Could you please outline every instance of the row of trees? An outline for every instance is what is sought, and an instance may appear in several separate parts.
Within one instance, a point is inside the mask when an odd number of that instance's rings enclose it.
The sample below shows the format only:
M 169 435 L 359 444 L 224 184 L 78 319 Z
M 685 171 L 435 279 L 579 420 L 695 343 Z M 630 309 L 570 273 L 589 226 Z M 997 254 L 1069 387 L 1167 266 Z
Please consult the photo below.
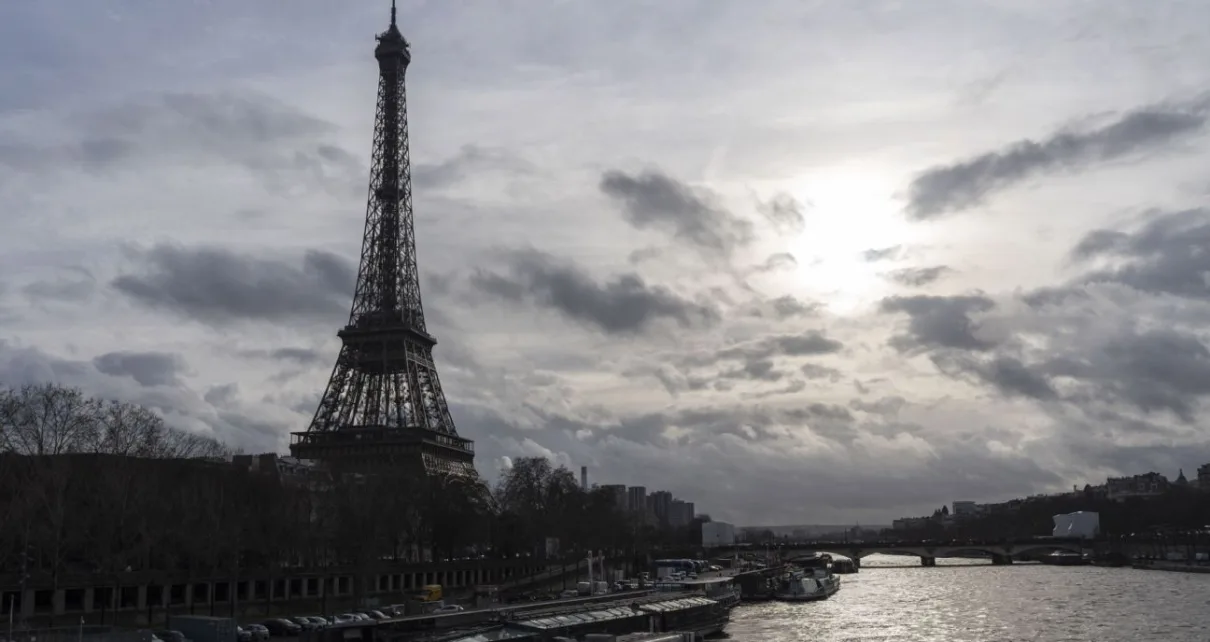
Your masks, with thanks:
M 233 451 L 217 441 L 173 429 L 155 413 L 136 405 L 93 399 L 74 389 L 44 385 L 0 392 L 0 527 L 0 575 L 85 573 L 119 574 L 134 570 L 172 570 L 203 574 L 222 572 L 235 577 L 249 569 L 352 565 L 368 568 L 385 560 L 449 559 L 470 556 L 508 557 L 544 555 L 553 543 L 566 556 L 593 550 L 641 553 L 653 547 L 700 543 L 700 522 L 678 530 L 656 528 L 616 506 L 609 492 L 581 490 L 571 472 L 542 458 L 518 459 L 494 489 L 477 479 L 423 477 L 411 472 L 370 476 L 290 475 L 232 464 Z

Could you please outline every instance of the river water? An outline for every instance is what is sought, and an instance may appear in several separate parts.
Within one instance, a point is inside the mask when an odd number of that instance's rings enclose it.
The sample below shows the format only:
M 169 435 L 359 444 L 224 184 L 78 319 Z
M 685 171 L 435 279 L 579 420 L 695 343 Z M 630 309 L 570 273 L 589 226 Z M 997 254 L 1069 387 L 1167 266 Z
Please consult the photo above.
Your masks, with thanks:
M 862 572 L 843 576 L 840 591 L 827 600 L 810 603 L 756 603 L 737 606 L 725 631 L 733 642 L 919 642 L 926 641 L 1001 642 L 1035 641 L 1054 642 L 1210 642 L 1210 574 L 1191 574 L 1116 568 L 1047 566 L 1035 564 L 993 566 L 974 560 L 939 559 L 933 568 L 920 568 L 911 557 L 871 556 L 863 560 Z

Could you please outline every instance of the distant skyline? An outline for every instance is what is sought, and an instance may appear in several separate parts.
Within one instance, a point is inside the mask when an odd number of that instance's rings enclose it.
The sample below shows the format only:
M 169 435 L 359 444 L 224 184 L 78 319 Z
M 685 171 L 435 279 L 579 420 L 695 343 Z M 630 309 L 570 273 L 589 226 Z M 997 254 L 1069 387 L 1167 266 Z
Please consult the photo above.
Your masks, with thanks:
M 1210 319 L 1210 5 L 1169 2 L 1022 0 L 609 2 L 460 3 L 401 0 L 398 24 L 413 48 L 408 90 L 417 233 L 426 312 L 443 384 L 460 434 L 476 441 L 476 467 L 491 480 L 515 457 L 545 456 L 597 481 L 666 489 L 720 520 L 736 523 L 885 523 L 959 500 L 998 501 L 1154 470 L 1171 477 L 1210 461 L 1205 423 L 1210 367 L 1206 319 Z M 0 385 L 51 380 L 157 408 L 173 426 L 210 434 L 249 452 L 286 451 L 289 431 L 305 429 L 331 369 L 350 302 L 362 229 L 376 85 L 373 36 L 387 27 L 390 2 L 101 0 L 77 3 L 11 0 L 0 9 Z

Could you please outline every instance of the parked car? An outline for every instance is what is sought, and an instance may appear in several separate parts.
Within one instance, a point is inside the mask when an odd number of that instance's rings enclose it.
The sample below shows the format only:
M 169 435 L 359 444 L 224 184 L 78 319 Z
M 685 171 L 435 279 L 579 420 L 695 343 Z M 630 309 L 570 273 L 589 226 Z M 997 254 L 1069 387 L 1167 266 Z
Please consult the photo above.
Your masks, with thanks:
M 361 621 L 364 617 L 351 613 L 338 614 L 332 618 L 335 623 L 345 623 Z
M 434 609 L 433 613 L 442 614 L 461 612 L 465 610 L 461 605 L 448 604 Z
M 263 642 L 269 640 L 271 636 L 268 628 L 260 624 L 250 624 L 245 626 L 251 633 L 254 642 Z
M 262 625 L 272 636 L 297 636 L 302 630 L 298 624 L 284 618 L 275 618 L 263 622 Z
M 325 628 L 331 623 L 326 618 L 319 616 L 303 616 L 303 618 L 311 622 L 317 629 L 321 628 Z
M 254 642 L 252 631 L 242 626 L 237 626 L 236 628 L 237 642 Z
M 306 617 L 302 616 L 291 616 L 293 617 L 284 618 L 293 622 L 301 627 L 304 631 L 316 629 L 318 625 Z
M 163 642 L 192 642 L 184 634 L 179 631 L 171 630 L 161 630 L 154 633 L 155 636 Z

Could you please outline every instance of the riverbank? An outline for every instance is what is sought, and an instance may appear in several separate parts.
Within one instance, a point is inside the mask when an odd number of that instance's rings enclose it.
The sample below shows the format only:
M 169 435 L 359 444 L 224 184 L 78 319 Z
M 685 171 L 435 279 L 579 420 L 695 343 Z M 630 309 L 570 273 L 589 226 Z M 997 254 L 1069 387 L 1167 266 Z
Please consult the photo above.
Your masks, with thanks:
M 1143 570 L 1152 570 L 1185 573 L 1191 573 L 1210 574 L 1210 565 L 1200 564 L 1193 564 L 1181 562 L 1155 561 L 1153 562 L 1137 562 L 1132 564 L 1132 568 Z

